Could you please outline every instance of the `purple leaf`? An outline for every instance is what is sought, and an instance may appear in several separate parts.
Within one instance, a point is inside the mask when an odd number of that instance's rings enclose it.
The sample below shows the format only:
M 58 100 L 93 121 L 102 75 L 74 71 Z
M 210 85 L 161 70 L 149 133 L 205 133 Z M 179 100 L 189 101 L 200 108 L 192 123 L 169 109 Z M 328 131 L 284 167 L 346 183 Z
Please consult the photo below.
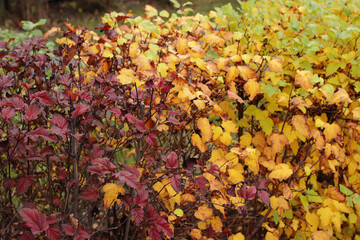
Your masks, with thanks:
M 164 219 L 160 217 L 158 218 L 153 222 L 157 230 L 161 230 L 162 231 L 166 234 L 171 237 L 172 235 L 172 229 L 170 227 L 168 222 Z
M 113 176 L 118 179 L 121 183 L 125 183 L 129 186 L 133 188 L 138 189 L 139 187 L 139 182 L 137 178 L 134 174 L 127 171 L 119 171 L 121 172 L 114 173 Z
M 45 105 L 48 106 L 53 105 L 54 103 L 53 101 L 46 91 L 39 91 L 41 92 L 37 92 L 31 95 L 30 96 L 31 104 L 33 103 L 33 99 L 38 99 L 40 103 Z
M 177 169 L 178 167 L 178 157 L 176 153 L 172 151 L 169 155 L 166 160 L 166 164 L 165 167 L 169 169 Z
M 18 195 L 21 195 L 25 193 L 29 187 L 30 186 L 32 185 L 34 181 L 32 176 L 29 176 L 19 175 L 17 179 L 16 191 Z
M 100 197 L 98 193 L 99 191 L 99 189 L 94 187 L 88 187 L 87 189 L 80 193 L 79 197 L 78 198 L 82 200 L 91 200 L 95 201 Z
M 140 224 L 143 219 L 144 215 L 144 212 L 142 208 L 134 208 L 133 210 L 132 208 L 131 215 L 134 216 L 135 222 L 138 226 Z
M 173 117 L 169 117 L 168 120 L 169 122 L 174 124 L 175 125 L 179 125 L 180 123 L 177 119 Z
M 149 195 L 148 191 L 144 190 L 139 192 L 137 192 L 139 193 L 135 196 L 134 201 L 135 204 L 141 207 L 145 206 L 146 203 Z
M 38 115 L 41 113 L 41 109 L 38 106 L 34 105 L 30 105 L 32 106 L 28 107 L 26 111 L 24 116 L 22 117 L 24 120 L 31 121 L 35 119 L 37 119 Z
M 77 104 L 75 108 L 75 109 L 72 114 L 72 118 L 76 118 L 75 117 L 83 114 L 89 110 L 90 108 L 90 107 L 84 104 L 80 104 L 82 103 L 78 104 Z
M 75 234 L 75 230 L 73 228 L 70 224 L 62 224 L 61 226 L 65 234 L 69 236 L 73 236 Z
M 148 230 L 149 236 L 150 236 L 152 240 L 161 240 L 161 238 L 160 231 L 159 231 L 155 228 L 151 228 Z
M 240 194 L 239 195 L 247 200 L 253 200 L 255 198 L 256 190 L 255 186 L 251 186 L 250 188 L 247 188 L 247 186 L 245 183 L 239 191 Z
M 259 179 L 256 183 L 256 185 L 255 185 L 258 190 L 262 189 L 266 189 L 269 183 L 263 179 Z
M 181 182 L 182 178 L 181 175 L 174 174 L 170 174 L 171 180 L 171 185 L 173 188 L 177 193 L 180 192 L 181 188 L 180 190 L 181 186 Z
M 48 229 L 45 232 L 47 237 L 51 240 L 60 240 L 60 237 L 61 233 L 59 229 L 56 225 L 50 225 Z
M 261 200 L 268 206 L 270 205 L 269 193 L 263 190 L 259 190 L 258 193 L 257 193 Z
M 24 208 L 19 211 L 19 213 L 20 215 L 26 223 L 26 227 L 27 225 L 31 230 L 34 235 L 42 232 L 47 230 L 49 227 L 49 225 L 46 220 L 46 217 L 39 211 L 36 209 Z

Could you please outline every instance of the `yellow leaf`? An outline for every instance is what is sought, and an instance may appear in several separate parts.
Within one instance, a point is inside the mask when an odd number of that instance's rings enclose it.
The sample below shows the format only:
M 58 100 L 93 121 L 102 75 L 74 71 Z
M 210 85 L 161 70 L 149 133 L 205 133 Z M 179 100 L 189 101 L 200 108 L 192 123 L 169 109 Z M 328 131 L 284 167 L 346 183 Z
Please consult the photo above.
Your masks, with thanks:
M 201 230 L 197 229 L 192 229 L 190 233 L 190 235 L 191 237 L 197 239 L 195 240 L 200 240 L 202 237 Z
M 207 147 L 203 142 L 199 135 L 194 133 L 191 138 L 191 139 L 193 146 L 196 146 L 201 152 L 205 152 L 208 148 Z
M 288 203 L 283 196 L 277 197 L 273 196 L 271 197 L 270 198 L 270 205 L 274 210 L 279 209 L 289 210 L 290 208 L 289 204 Z
M 330 123 L 326 123 L 323 125 L 324 129 L 324 133 L 326 141 L 328 142 L 333 139 L 339 134 L 341 133 L 341 129 L 339 125 L 335 123 L 329 124 Z
M 312 233 L 312 239 L 315 240 L 329 240 L 332 238 L 325 232 L 327 231 L 316 231 Z
M 311 77 L 312 79 L 313 74 L 311 72 L 307 71 L 304 70 L 304 71 L 297 70 L 297 73 L 295 77 L 295 84 L 297 85 L 301 85 L 301 87 L 305 90 L 312 89 L 313 87 L 313 83 L 310 82 Z
M 305 218 L 308 224 L 307 224 L 311 232 L 315 232 L 318 228 L 319 224 L 319 218 L 317 214 L 313 213 L 307 212 Z
M 260 89 L 260 84 L 254 79 L 250 79 L 245 83 L 244 88 L 247 94 L 250 95 L 249 98 L 251 100 L 253 100 L 258 93 L 259 93 Z
M 355 120 L 359 120 L 360 118 L 360 107 L 357 107 L 353 109 L 352 112 L 353 116 Z
M 233 184 L 238 183 L 244 180 L 244 175 L 243 177 L 244 169 L 242 165 L 243 164 L 238 164 L 233 167 L 229 169 L 228 170 L 229 177 L 228 178 L 229 183 Z
M 294 115 L 292 119 L 292 124 L 299 133 L 307 139 L 311 138 L 310 137 L 310 132 L 309 127 L 307 123 L 307 121 L 304 115 Z
M 269 67 L 270 71 L 278 73 L 280 72 L 281 74 L 283 70 L 283 63 L 281 58 L 274 58 L 268 63 L 269 65 Z
M 182 217 L 184 214 L 183 210 L 179 208 L 178 208 L 174 210 L 174 214 L 179 217 Z
M 205 107 L 205 102 L 206 101 L 197 99 L 193 101 L 196 106 L 199 110 L 203 110 Z
M 134 75 L 134 73 L 132 69 L 122 68 L 119 75 L 117 75 L 117 79 L 118 78 L 120 83 L 124 85 L 130 84 L 135 82 L 137 79 Z
M 283 164 L 283 163 L 275 166 L 274 170 L 269 174 L 269 178 L 275 179 L 279 179 L 280 181 L 288 179 L 293 173 L 293 171 L 287 164 Z
M 317 215 L 320 216 L 320 220 L 323 228 L 325 228 L 331 223 L 331 219 L 333 215 L 333 210 L 329 207 L 325 207 L 317 210 Z
M 161 77 L 165 78 L 166 77 L 168 73 L 167 72 L 169 68 L 165 63 L 159 63 L 157 67 L 157 71 L 159 72 Z
M 218 210 L 224 215 L 225 215 L 224 207 L 222 206 L 225 206 L 228 202 L 224 199 L 220 197 L 212 197 L 211 200 L 212 203 L 214 203 L 214 207 Z
M 56 39 L 56 42 L 61 45 L 64 44 L 70 47 L 75 46 L 76 44 L 74 41 L 65 37 L 64 37 L 60 39 Z
M 118 199 L 118 197 L 119 193 L 124 194 L 125 192 L 124 188 L 120 185 L 119 185 L 112 183 L 106 183 L 108 184 L 104 185 L 103 190 L 105 192 L 104 199 L 104 205 L 106 209 L 107 209 L 113 205 L 115 202 L 116 204 L 120 203 L 120 199 Z
M 235 78 L 239 75 L 239 71 L 236 66 L 231 66 L 228 71 L 226 75 L 226 82 L 229 83 L 235 80 Z
M 285 199 L 289 200 L 293 198 L 293 193 L 288 185 L 289 184 L 284 184 L 283 189 L 283 195 Z
M 230 120 L 225 120 L 227 121 L 223 121 L 221 125 L 226 131 L 228 131 L 232 133 L 236 133 L 238 132 L 238 128 L 237 127 L 234 123 L 234 122 Z
M 313 130 L 311 134 L 312 136 L 315 140 L 315 145 L 316 149 L 321 150 L 324 148 L 325 144 L 325 142 L 323 137 L 320 131 L 316 129 L 317 130 Z
M 251 134 L 247 132 L 245 134 L 240 137 L 240 147 L 242 148 L 246 148 L 250 146 L 251 146 L 252 138 Z
M 187 54 L 188 50 L 188 41 L 186 39 L 182 38 L 178 38 L 177 40 L 176 47 L 178 53 L 183 55 Z
M 329 103 L 329 104 L 333 104 L 343 102 L 347 102 L 351 103 L 353 102 L 350 98 L 348 94 L 345 89 L 341 88 L 333 95 L 333 96 Z
M 218 233 L 221 233 L 222 231 L 223 226 L 222 221 L 220 218 L 221 217 L 216 216 L 214 217 L 212 217 L 210 221 L 210 223 L 214 231 Z
M 269 139 L 272 144 L 272 148 L 274 153 L 278 153 L 281 152 L 284 147 L 289 143 L 288 138 L 284 135 L 276 133 L 273 133 L 270 137 L 270 139 Z
M 213 138 L 214 142 L 216 140 L 222 135 L 223 131 L 221 127 L 217 126 L 214 126 L 213 124 L 212 128 L 213 134 Z
M 240 66 L 236 67 L 238 68 L 240 75 L 245 81 L 248 81 L 250 79 L 256 79 L 257 77 L 257 73 L 256 75 L 255 69 L 254 71 L 251 67 L 247 66 Z
M 213 210 L 205 205 L 201 206 L 195 211 L 195 212 L 194 216 L 199 219 L 203 221 L 205 221 L 209 218 L 213 216 Z
M 103 52 L 102 57 L 107 58 L 113 58 L 114 56 L 111 49 L 107 47 L 106 47 Z
M 243 234 L 242 233 L 238 233 L 236 234 L 234 236 L 234 234 L 229 237 L 229 240 L 245 240 L 245 238 Z
M 200 129 L 203 141 L 203 142 L 207 142 L 211 140 L 213 136 L 213 134 L 211 126 L 208 119 L 206 118 L 199 118 L 196 123 L 197 123 L 198 128 Z
M 246 148 L 247 157 L 246 157 L 245 161 L 245 165 L 247 165 L 252 172 L 256 175 L 258 174 L 259 170 L 259 157 L 261 154 L 259 150 L 252 148 Z
M 205 38 L 205 42 L 210 45 L 216 45 L 221 46 L 225 44 L 225 40 L 222 38 L 214 34 L 208 34 Z
M 232 138 L 230 132 L 227 131 L 225 132 L 221 135 L 219 139 L 221 143 L 222 143 L 227 146 L 229 146 L 232 142 L 233 139 Z

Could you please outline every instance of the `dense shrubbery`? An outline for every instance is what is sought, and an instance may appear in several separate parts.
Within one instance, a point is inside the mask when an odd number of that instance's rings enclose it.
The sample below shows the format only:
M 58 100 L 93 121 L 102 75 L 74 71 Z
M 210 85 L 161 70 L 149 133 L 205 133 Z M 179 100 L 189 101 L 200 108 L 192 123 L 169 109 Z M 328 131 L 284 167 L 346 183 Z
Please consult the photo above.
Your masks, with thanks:
M 181 16 L 147 7 L 146 18 L 127 16 L 115 13 L 105 15 L 99 26 L 101 34 L 68 24 L 62 38 L 57 40 L 61 46 L 50 55 L 43 39 L 31 39 L 11 48 L 7 42 L 0 42 L 1 176 L 1 234 L 7 239 L 61 238 L 78 239 L 137 239 L 149 237 L 153 239 L 169 238 L 182 239 L 331 239 L 359 239 L 360 195 L 360 177 L 359 173 L 360 155 L 359 48 L 359 1 L 325 1 L 251 1 L 241 4 L 241 10 L 234 10 L 229 4 L 206 15 Z

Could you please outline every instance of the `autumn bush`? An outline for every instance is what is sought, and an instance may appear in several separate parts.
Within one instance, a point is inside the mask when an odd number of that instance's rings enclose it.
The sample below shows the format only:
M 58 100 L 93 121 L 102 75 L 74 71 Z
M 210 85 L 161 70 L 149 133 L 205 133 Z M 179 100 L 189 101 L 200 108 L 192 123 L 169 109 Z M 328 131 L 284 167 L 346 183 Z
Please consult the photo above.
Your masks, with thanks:
M 50 52 L 44 38 L 30 38 L 13 47 L 9 46 L 11 41 L 0 41 L 0 101 L 1 203 L 0 225 L 2 239 L 233 239 L 360 239 L 360 144 L 360 80 L 359 48 L 360 20 L 360 0 L 331 1 L 323 0 L 305 1 L 260 0 L 244 2 L 236 10 L 229 4 L 203 15 L 189 15 L 188 6 L 180 6 L 176 15 L 147 6 L 145 18 L 115 12 L 105 15 L 95 32 L 66 23 L 64 32 L 55 27 L 43 37 L 59 32 L 58 48 Z

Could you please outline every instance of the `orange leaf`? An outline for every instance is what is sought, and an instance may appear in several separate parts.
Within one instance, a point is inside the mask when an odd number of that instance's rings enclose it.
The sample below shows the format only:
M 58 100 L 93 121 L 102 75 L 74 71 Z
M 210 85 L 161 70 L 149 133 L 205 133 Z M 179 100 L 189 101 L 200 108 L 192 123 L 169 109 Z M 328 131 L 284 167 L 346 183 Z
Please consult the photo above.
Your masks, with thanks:
M 288 139 L 285 135 L 276 133 L 273 133 L 270 137 L 270 139 L 269 139 L 272 144 L 272 149 L 274 153 L 278 153 L 281 152 L 285 145 L 287 145 L 289 143 Z
M 280 181 L 288 179 L 293 173 L 293 170 L 286 164 L 280 164 L 276 165 L 273 171 L 269 174 L 269 178 L 275 179 L 279 179 Z
M 204 206 L 200 206 L 196 211 L 194 215 L 197 218 L 203 221 L 205 221 L 209 218 L 213 216 L 213 211 L 212 209 L 208 207 L 203 205 Z
M 257 78 L 257 74 L 256 73 L 251 67 L 247 66 L 240 66 L 236 67 L 238 68 L 240 75 L 245 81 L 248 81 L 250 79 L 254 79 L 254 78 L 256 79 Z
M 309 127 L 307 123 L 307 121 L 304 115 L 294 115 L 292 119 L 292 124 L 299 133 L 307 139 L 311 138 L 310 137 L 310 132 Z
M 247 94 L 250 95 L 249 98 L 251 100 L 253 100 L 258 93 L 259 93 L 260 89 L 260 84 L 254 79 L 250 79 L 245 83 L 244 88 Z
M 338 201 L 340 202 L 344 202 L 346 199 L 345 195 L 344 195 L 341 193 L 339 191 L 337 187 L 329 187 L 327 190 L 326 195 L 333 199 Z
M 339 134 L 341 133 L 341 129 L 339 125 L 335 123 L 329 124 L 330 123 L 326 123 L 323 125 L 324 129 L 324 133 L 326 141 L 328 142 L 333 139 Z
M 191 138 L 191 139 L 193 146 L 196 146 L 201 152 L 205 152 L 208 148 L 207 147 L 198 134 L 193 134 Z
M 208 119 L 206 118 L 199 118 L 197 121 L 197 125 L 201 132 L 202 138 L 204 142 L 207 142 L 211 140 L 213 135 L 212 129 Z

